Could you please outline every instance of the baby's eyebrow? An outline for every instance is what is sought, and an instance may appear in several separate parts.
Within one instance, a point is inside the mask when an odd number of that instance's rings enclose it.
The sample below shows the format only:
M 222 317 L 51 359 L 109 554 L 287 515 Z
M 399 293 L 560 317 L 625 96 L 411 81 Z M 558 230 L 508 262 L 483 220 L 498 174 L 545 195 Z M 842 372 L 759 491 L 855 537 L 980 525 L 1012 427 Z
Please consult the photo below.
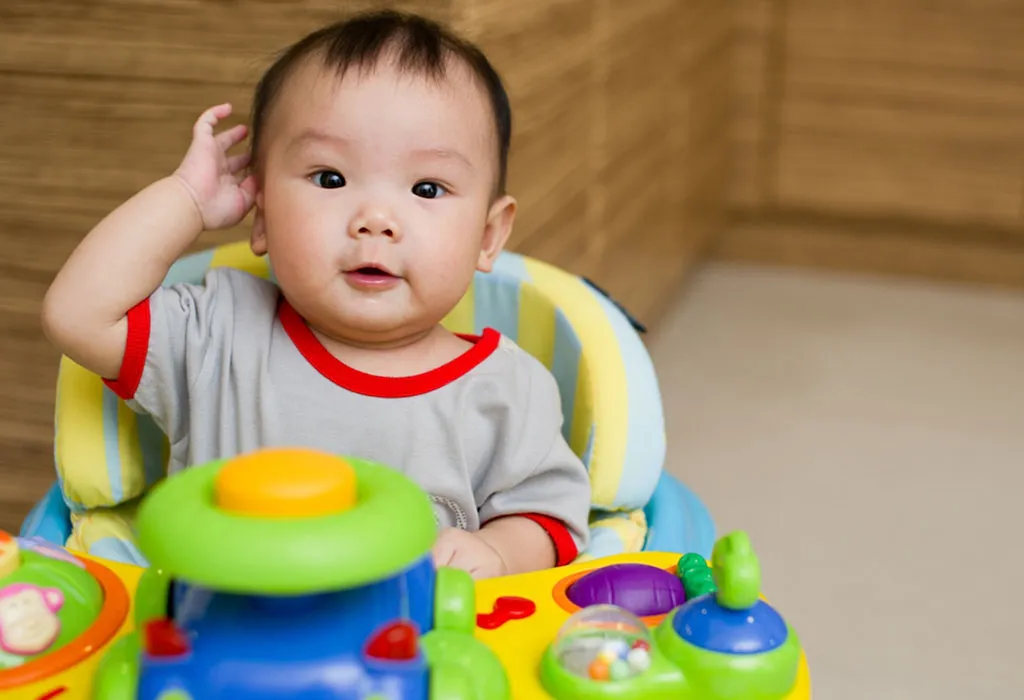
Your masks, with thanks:
M 339 136 L 314 128 L 305 128 L 290 140 L 289 147 L 294 148 L 302 145 L 307 142 L 323 142 L 341 146 L 347 145 L 349 140 Z
M 441 148 L 425 148 L 423 149 L 417 149 L 412 152 L 412 156 L 423 158 L 437 158 L 447 160 L 457 160 L 464 164 L 470 169 L 475 171 L 475 167 L 469 159 L 459 151 Z

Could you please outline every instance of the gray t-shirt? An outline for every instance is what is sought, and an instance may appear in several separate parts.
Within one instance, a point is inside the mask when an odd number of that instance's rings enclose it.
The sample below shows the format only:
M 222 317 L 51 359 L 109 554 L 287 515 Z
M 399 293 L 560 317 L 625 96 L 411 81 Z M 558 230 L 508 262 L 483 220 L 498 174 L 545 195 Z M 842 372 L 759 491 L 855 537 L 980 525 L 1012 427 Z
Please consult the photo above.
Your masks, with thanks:
M 379 377 L 349 367 L 330 354 L 272 282 L 227 267 L 208 271 L 203 284 L 165 286 L 129 312 L 126 350 L 119 378 L 106 383 L 136 411 L 150 414 L 171 441 L 169 472 L 266 447 L 307 447 L 374 460 L 403 471 L 432 496 L 439 525 L 474 531 L 489 520 L 506 515 L 525 515 L 544 527 L 555 543 L 559 564 L 567 563 L 587 547 L 590 489 L 587 471 L 563 438 L 561 404 L 555 379 L 541 363 L 493 329 L 484 330 L 465 354 L 432 371 L 412 377 Z

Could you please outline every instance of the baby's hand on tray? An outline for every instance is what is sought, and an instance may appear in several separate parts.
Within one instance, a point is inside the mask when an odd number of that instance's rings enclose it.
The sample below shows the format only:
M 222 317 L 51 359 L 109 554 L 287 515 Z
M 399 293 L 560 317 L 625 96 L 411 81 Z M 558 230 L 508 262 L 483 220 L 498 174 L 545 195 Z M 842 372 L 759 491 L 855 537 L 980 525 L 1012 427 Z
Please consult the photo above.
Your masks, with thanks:
M 508 574 L 507 566 L 498 551 L 477 533 L 469 532 L 455 528 L 448 528 L 441 531 L 433 549 L 435 566 L 445 566 L 464 570 L 471 574 L 474 579 L 481 579 L 503 576 Z

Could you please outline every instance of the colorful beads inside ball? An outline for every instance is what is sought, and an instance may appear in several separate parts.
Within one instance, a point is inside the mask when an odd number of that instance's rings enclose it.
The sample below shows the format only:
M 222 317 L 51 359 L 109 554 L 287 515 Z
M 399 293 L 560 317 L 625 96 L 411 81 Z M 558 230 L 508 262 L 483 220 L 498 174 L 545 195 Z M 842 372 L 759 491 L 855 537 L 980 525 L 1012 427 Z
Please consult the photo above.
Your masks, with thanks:
M 599 652 L 600 657 L 610 664 L 617 660 L 624 659 L 630 648 L 628 643 L 624 640 L 618 639 L 612 639 L 605 642 Z
M 630 650 L 627 656 L 627 664 L 635 673 L 641 673 L 647 670 L 651 664 L 650 652 L 646 649 L 637 647 Z
M 632 675 L 632 670 L 629 664 L 623 660 L 617 660 L 610 665 L 609 673 L 611 680 L 624 680 Z
M 591 679 L 601 681 L 608 680 L 610 673 L 610 665 L 600 658 L 596 658 L 590 665 L 588 671 Z

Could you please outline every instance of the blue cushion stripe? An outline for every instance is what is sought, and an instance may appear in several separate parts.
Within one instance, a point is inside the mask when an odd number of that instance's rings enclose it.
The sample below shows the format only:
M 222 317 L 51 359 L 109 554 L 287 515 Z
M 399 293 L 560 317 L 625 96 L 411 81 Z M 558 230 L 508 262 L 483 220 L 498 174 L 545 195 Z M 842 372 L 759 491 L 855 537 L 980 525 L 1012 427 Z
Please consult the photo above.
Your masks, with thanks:
M 148 414 L 137 415 L 137 426 L 138 438 L 142 454 L 146 487 L 154 485 L 164 476 L 166 469 L 164 446 L 166 439 L 162 431 Z
M 169 286 L 182 283 L 197 284 L 201 283 L 212 261 L 216 248 L 210 248 L 182 258 L 173 264 L 164 279 L 163 286 Z
M 95 542 L 87 549 L 90 555 L 124 563 L 133 564 L 143 568 L 148 567 L 148 562 L 135 545 L 131 542 L 112 537 L 104 537 Z
M 124 500 L 124 487 L 122 479 L 119 440 L 118 411 L 119 399 L 108 387 L 104 386 L 102 392 L 102 409 L 104 450 L 106 465 L 111 492 L 112 502 L 118 503 Z
M 566 440 L 570 439 L 575 406 L 575 401 L 582 347 L 579 340 L 561 309 L 556 309 L 555 341 L 552 364 L 552 372 L 557 382 L 561 398 L 564 419 L 563 434 Z M 586 464 L 589 468 L 589 459 Z
M 484 279 L 476 278 L 474 282 L 474 324 L 477 334 L 485 327 L 492 327 L 515 342 L 518 337 L 519 299 L 519 282 L 508 278 Z

